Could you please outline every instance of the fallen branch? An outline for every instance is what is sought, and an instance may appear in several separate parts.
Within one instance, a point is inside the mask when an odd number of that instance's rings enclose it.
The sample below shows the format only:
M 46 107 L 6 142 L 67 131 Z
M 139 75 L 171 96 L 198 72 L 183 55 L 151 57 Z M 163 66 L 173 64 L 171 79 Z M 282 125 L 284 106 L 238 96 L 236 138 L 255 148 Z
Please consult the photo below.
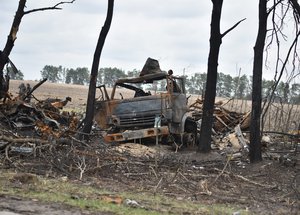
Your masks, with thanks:
M 217 171 L 222 172 L 220 173 L 225 173 L 229 175 L 231 175 L 237 178 L 242 179 L 242 180 L 255 185 L 266 188 L 270 189 L 275 188 L 278 186 L 276 185 L 267 185 L 256 182 L 244 177 L 244 176 L 234 174 L 230 172 L 222 170 L 215 168 L 213 168 Z
M 211 187 L 214 183 L 215 185 L 215 183 L 218 179 L 225 171 L 225 170 L 227 167 L 231 159 L 229 158 L 228 157 L 226 164 L 225 163 L 224 167 L 220 173 L 211 184 Z
M 9 162 L 13 163 L 9 157 L 8 153 L 9 147 L 10 149 L 11 144 L 7 144 L 9 145 L 6 145 L 5 152 L 5 157 Z
M 152 166 L 150 166 L 150 168 L 154 174 L 157 179 L 158 179 L 157 173 L 156 172 Z
M 263 131 L 263 133 L 278 134 L 291 137 L 292 138 L 300 138 L 300 137 L 299 133 L 298 135 L 282 132 L 272 131 Z
M 238 175 L 234 175 L 234 176 L 247 182 L 252 184 L 260 186 L 266 188 L 275 188 L 278 186 L 276 185 L 265 185 L 251 180 L 244 177 L 245 176 Z
M 46 140 L 35 138 L 18 138 L 10 137 L 2 135 L 0 135 L 0 140 L 2 140 L 8 142 L 8 143 L 4 145 L 6 145 L 10 143 L 30 143 L 47 144 L 51 143 L 56 144 L 66 144 L 70 145 L 75 141 L 85 146 L 90 148 L 91 147 L 87 144 L 83 142 L 71 137 L 70 139 L 66 138 L 63 138 L 51 140 Z
M 158 183 L 155 187 L 154 190 L 154 194 L 158 193 L 157 192 L 157 190 L 160 186 L 162 182 L 163 178 L 162 176 Z
M 74 137 L 70 136 L 70 137 L 72 140 L 81 144 L 84 146 L 88 147 L 86 148 L 90 148 L 92 147 L 83 141 L 81 141 L 77 139 Z
M 300 135 L 297 135 L 284 132 L 270 131 L 264 131 L 261 133 L 266 134 L 276 134 L 290 137 L 291 138 L 300 138 Z M 243 133 L 250 133 L 250 131 L 243 131 Z
M 2 140 L 6 141 L 10 143 L 26 143 L 30 142 L 37 143 L 46 144 L 44 143 L 49 143 L 49 141 L 40 139 L 30 138 L 17 138 L 9 137 L 2 135 L 0 135 L 0 140 Z
M 13 165 L 16 169 L 20 170 L 22 169 L 18 167 L 15 163 L 15 162 L 12 161 L 9 157 L 8 153 L 9 149 L 11 146 L 11 144 L 8 144 L 5 149 L 5 159 Z
M 83 176 L 83 175 L 86 170 L 87 164 L 86 166 L 85 156 L 79 157 L 78 155 L 78 162 L 76 164 L 77 168 L 81 171 L 80 172 L 79 180 L 82 180 Z

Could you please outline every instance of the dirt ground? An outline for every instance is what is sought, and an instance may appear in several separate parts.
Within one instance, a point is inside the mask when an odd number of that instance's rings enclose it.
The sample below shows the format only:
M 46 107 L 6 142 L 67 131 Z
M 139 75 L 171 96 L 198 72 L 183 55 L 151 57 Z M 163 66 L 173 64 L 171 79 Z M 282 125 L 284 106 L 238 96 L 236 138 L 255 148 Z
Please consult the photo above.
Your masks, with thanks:
M 47 178 L 58 178 L 65 177 L 83 184 L 89 183 L 91 187 L 101 187 L 117 193 L 128 192 L 142 192 L 150 195 L 161 194 L 177 201 L 187 201 L 197 204 L 213 205 L 218 204 L 233 206 L 244 211 L 240 214 L 299 214 L 300 208 L 300 171 L 299 140 L 292 140 L 276 136 L 270 136 L 271 142 L 265 144 L 263 151 L 263 161 L 255 164 L 250 164 L 246 152 L 240 151 L 237 157 L 230 147 L 222 148 L 216 147 L 208 154 L 197 153 L 195 148 L 184 149 L 176 153 L 169 145 L 155 145 L 154 141 L 143 144 L 134 143 L 118 144 L 106 144 L 102 141 L 101 131 L 95 130 L 92 139 L 89 143 L 89 147 L 78 142 L 71 144 L 44 145 L 31 153 L 9 152 L 8 157 L 5 151 L 0 151 L 0 172 L 9 171 L 28 173 Z M 1 194 L 0 199 L 0 211 L 8 211 L 20 214 L 93 214 L 91 211 L 73 208 L 64 204 L 50 203 L 42 203 L 36 200 Z M 68 96 L 72 97 L 72 101 L 66 108 L 78 108 L 84 111 L 84 105 L 86 101 L 87 87 L 83 86 L 44 83 L 33 95 L 39 99 L 58 97 L 63 98 Z M 165 214 L 165 206 L 162 201 L 160 207 L 154 208 L 146 202 L 141 202 L 150 210 Z M 190 211 L 186 213 L 179 209 L 173 208 L 166 212 L 177 214 L 207 214 Z M 17 92 L 19 82 L 11 81 L 11 92 Z M 80 171 L 80 164 L 84 165 L 84 171 Z M 35 82 L 28 82 L 33 86 Z M 229 214 L 225 212 L 215 214 Z
M 81 211 L 76 208 L 69 207 L 65 205 L 57 203 L 55 204 L 47 203 L 49 204 L 43 203 L 39 202 L 41 201 L 35 200 L 29 200 L 18 197 L 0 195 L 0 210 L 3 210 L 2 212 L 0 211 L 0 215 L 11 215 L 32 214 L 57 215 L 87 215 L 92 214 L 87 211 Z M 105 214 L 104 212 L 103 215 Z

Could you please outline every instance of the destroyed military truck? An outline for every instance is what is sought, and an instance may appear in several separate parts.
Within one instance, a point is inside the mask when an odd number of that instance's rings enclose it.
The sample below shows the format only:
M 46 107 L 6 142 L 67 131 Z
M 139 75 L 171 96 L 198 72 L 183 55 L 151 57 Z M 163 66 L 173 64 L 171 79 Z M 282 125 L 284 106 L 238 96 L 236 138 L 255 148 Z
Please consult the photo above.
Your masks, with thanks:
M 148 58 L 139 76 L 139 77 L 120 79 L 116 81 L 111 91 L 110 97 L 105 85 L 98 86 L 101 92 L 101 99 L 96 100 L 95 105 L 95 120 L 99 126 L 107 131 L 104 137 L 105 141 L 110 142 L 118 142 L 132 140 L 138 140 L 144 138 L 159 138 L 165 142 L 171 142 L 177 146 L 181 146 L 185 143 L 190 144 L 194 144 L 197 136 L 197 125 L 188 112 L 187 99 L 185 88 L 184 77 L 174 77 L 171 69 L 168 73 L 160 70 L 158 61 L 150 58 Z

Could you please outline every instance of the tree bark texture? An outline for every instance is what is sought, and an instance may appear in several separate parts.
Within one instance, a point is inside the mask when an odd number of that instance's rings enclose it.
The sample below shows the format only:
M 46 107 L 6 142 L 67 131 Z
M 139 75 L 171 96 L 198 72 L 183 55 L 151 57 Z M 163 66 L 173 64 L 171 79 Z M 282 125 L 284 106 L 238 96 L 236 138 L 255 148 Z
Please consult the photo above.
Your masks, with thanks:
M 26 0 L 20 0 L 19 3 L 18 8 L 11 27 L 10 33 L 7 38 L 6 44 L 0 56 L 0 71 L 3 75 L 3 70 L 5 65 L 8 61 L 8 56 L 9 56 L 14 45 L 14 41 L 15 41 L 17 37 L 16 37 L 22 18 L 24 14 L 24 10 L 26 2 Z
M 292 6 L 296 14 L 297 12 L 298 16 L 299 18 L 300 16 L 300 6 L 298 2 L 298 0 L 289 0 L 289 2 Z
M 84 124 L 83 131 L 84 133 L 89 134 L 91 131 L 92 125 L 93 123 L 95 104 L 96 87 L 98 72 L 102 50 L 104 46 L 105 40 L 110 28 L 113 15 L 114 1 L 115 0 L 108 0 L 108 7 L 106 19 L 104 25 L 101 30 L 98 40 L 94 55 L 91 72 L 89 88 L 88 95 L 86 110 L 86 116 L 84 120 Z
M 3 83 L 4 85 L 4 80 L 3 73 L 4 67 L 8 62 L 9 56 L 12 50 L 14 45 L 14 41 L 15 41 L 17 37 L 16 37 L 22 18 L 24 15 L 24 10 L 26 2 L 26 0 L 20 0 L 19 3 L 18 8 L 16 13 L 10 30 L 10 34 L 8 35 L 6 43 L 4 48 L 3 51 L 0 51 L 0 91 L 4 90 L 3 87 L 4 89 Z
M 204 101 L 203 108 L 203 113 L 201 127 L 198 151 L 203 152 L 209 152 L 211 149 L 211 139 L 213 123 L 213 116 L 216 91 L 218 64 L 219 52 L 222 41 L 222 36 L 220 32 L 220 23 L 221 15 L 223 0 L 212 0 L 213 6 L 211 21 L 210 49 L 208 60 L 208 69 L 206 85 Z
M 260 118 L 261 118 L 262 86 L 263 57 L 266 36 L 267 30 L 267 19 L 268 15 L 267 10 L 267 0 L 259 0 L 259 25 L 257 37 L 254 49 L 253 75 L 252 90 L 252 107 L 251 114 L 250 137 L 250 162 L 254 163 L 262 160 L 261 149 Z

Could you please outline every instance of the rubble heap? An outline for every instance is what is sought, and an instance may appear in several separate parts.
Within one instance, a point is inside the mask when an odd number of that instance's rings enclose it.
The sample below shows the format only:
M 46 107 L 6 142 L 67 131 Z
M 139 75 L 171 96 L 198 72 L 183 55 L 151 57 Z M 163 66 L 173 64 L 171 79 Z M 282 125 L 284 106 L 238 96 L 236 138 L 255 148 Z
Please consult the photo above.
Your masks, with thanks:
M 31 95 L 33 91 L 24 91 L 24 84 L 19 86 L 20 91 L 18 96 L 5 100 L 0 102 L 0 124 L 2 132 L 6 130 L 19 136 L 44 139 L 55 138 L 63 138 L 75 133 L 79 124 L 80 118 L 75 112 L 62 111 L 63 107 L 71 100 L 70 96 L 65 99 L 49 98 L 41 101 L 35 98 L 37 102 L 30 102 L 32 95 Z
M 222 101 L 215 103 L 214 114 L 213 113 L 214 119 L 214 123 L 213 127 L 214 131 L 218 134 L 223 133 L 230 131 L 232 131 L 238 124 L 242 130 L 247 130 L 250 126 L 250 112 L 244 113 L 240 113 L 232 111 L 230 111 L 224 107 L 224 105 Z M 198 98 L 198 99 L 189 106 L 189 108 L 192 114 L 193 118 L 197 120 L 201 120 L 203 111 L 203 100 Z

